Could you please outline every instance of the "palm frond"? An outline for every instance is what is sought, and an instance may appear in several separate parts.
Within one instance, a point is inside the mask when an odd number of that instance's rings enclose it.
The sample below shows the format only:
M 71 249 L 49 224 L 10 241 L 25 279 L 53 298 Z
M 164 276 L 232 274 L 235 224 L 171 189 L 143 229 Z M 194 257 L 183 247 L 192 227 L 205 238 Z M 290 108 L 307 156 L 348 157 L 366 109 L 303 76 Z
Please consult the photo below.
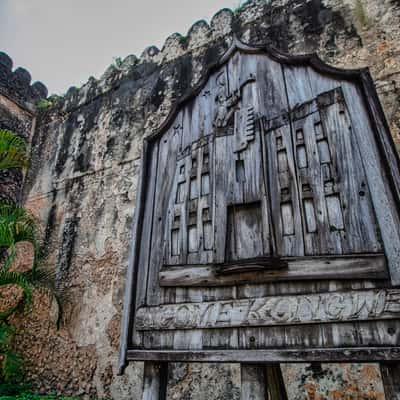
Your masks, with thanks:
M 0 325 L 0 352 L 3 352 L 7 350 L 12 344 L 14 337 L 15 332 L 15 328 L 12 326 L 3 323 L 3 324 Z
M 7 249 L 6 268 L 8 268 L 15 257 L 16 253 L 15 245 L 19 242 L 30 242 L 32 245 L 34 250 L 35 262 L 38 256 L 39 248 L 36 238 L 36 223 L 34 217 L 24 208 L 15 204 L 6 202 L 0 202 L 0 248 Z
M 13 381 L 17 379 L 21 376 L 21 370 L 23 363 L 22 359 L 20 355 L 11 350 L 7 350 L 3 355 L 2 368 L 2 377 L 4 382 L 8 382 Z
M 29 159 L 28 155 L 25 141 L 14 133 L 8 130 L 0 129 L 0 171 L 12 168 L 26 168 L 29 164 Z
M 31 299 L 31 290 L 30 285 L 28 280 L 24 274 L 18 272 L 10 271 L 4 269 L 0 269 L 0 286 L 11 285 L 16 285 L 22 288 L 26 298 L 27 302 L 30 303 Z
M 59 314 L 57 322 L 57 326 L 59 326 L 61 322 L 62 314 L 65 305 L 70 302 L 71 298 L 69 291 L 61 286 L 57 284 L 56 275 L 55 271 L 50 269 L 40 266 L 24 273 L 24 275 L 31 286 L 36 289 L 40 292 L 46 295 L 54 298 L 57 303 Z

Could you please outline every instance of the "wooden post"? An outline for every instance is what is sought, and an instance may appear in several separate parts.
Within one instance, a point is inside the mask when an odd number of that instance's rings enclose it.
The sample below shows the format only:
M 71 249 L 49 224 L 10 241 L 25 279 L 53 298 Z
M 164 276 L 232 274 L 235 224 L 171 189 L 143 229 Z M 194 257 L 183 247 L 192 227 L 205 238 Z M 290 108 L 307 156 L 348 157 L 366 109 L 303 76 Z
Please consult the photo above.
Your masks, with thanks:
M 145 362 L 144 368 L 143 391 L 142 400 L 165 400 L 167 392 L 168 370 L 168 363 L 158 362 Z
M 272 365 L 267 365 L 266 370 L 266 380 L 267 392 L 268 400 L 287 400 L 287 395 L 282 374 L 281 369 L 279 364 L 270 364 Z
M 255 364 L 245 364 L 241 363 L 241 400 L 266 400 L 266 386 L 265 365 Z
M 380 367 L 386 400 L 400 400 L 400 363 L 380 363 Z

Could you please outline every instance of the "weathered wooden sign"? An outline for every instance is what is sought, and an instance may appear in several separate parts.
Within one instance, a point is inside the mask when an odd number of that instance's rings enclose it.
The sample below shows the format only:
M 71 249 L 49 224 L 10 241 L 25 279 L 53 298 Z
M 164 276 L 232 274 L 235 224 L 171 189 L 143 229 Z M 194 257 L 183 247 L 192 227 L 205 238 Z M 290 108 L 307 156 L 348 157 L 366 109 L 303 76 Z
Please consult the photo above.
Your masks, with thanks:
M 127 286 L 121 349 L 121 368 L 130 360 L 149 360 L 161 357 L 165 360 L 216 360 L 209 350 L 217 350 L 221 360 L 249 361 L 249 354 L 284 362 L 291 351 L 302 351 L 303 361 L 321 359 L 321 354 L 337 354 L 343 346 L 350 349 L 340 353 L 343 359 L 354 359 L 368 347 L 380 347 L 372 358 L 387 359 L 397 357 L 400 332 L 400 290 L 392 287 L 400 284 L 399 162 L 367 70 L 341 71 L 323 64 L 316 56 L 289 57 L 275 51 L 247 46 L 235 40 L 230 50 L 216 63 L 193 93 L 180 102 L 160 129 L 146 140 Z M 248 353 L 256 349 L 262 353 Z

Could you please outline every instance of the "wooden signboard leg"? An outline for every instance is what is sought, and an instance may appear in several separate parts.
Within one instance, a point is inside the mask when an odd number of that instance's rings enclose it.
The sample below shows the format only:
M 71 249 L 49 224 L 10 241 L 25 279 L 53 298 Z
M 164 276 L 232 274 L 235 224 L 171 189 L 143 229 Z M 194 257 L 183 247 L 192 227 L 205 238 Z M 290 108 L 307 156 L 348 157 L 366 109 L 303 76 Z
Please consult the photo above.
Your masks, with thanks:
M 381 363 L 380 366 L 381 372 L 384 388 L 386 400 L 400 400 L 400 363 Z
M 168 373 L 168 363 L 162 362 L 145 362 L 144 369 L 143 389 L 143 393 L 142 400 L 166 400 L 167 389 Z
M 241 363 L 241 400 L 263 400 L 267 399 L 266 394 L 266 374 L 265 365 L 255 364 L 245 364 Z
M 286 390 L 285 387 L 279 364 L 274 365 L 256 364 L 241 364 L 241 386 L 242 390 L 241 399 L 244 400 L 287 400 Z
M 287 395 L 282 374 L 281 369 L 279 364 L 271 364 L 266 367 L 266 376 L 267 392 L 268 400 L 287 400 Z

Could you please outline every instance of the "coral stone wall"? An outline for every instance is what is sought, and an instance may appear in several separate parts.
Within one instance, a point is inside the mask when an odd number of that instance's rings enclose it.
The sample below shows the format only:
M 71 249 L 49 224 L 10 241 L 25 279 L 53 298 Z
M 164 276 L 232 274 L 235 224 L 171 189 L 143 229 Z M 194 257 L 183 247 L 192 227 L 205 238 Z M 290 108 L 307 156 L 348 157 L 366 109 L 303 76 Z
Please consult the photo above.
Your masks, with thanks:
M 11 58 L 4 53 L 0 52 L 0 129 L 5 129 L 13 131 L 29 142 L 34 124 L 35 106 L 35 101 L 47 97 L 47 89 L 42 83 L 36 82 L 31 86 L 31 77 L 28 71 L 22 68 L 18 68 L 13 71 L 13 62 Z M 0 172 L 0 199 L 17 201 L 19 197 L 23 176 L 21 172 L 14 169 Z
M 316 52 L 327 62 L 340 67 L 370 66 L 396 143 L 400 144 L 400 31 L 400 2 L 392 0 L 369 0 L 358 2 L 351 0 L 277 0 L 272 2 L 256 1 L 247 3 L 234 12 L 224 9 L 217 13 L 208 24 L 203 21 L 196 22 L 185 36 L 172 34 L 161 49 L 148 47 L 139 58 L 132 55 L 125 58 L 121 65 L 110 67 L 99 80 L 92 78 L 80 89 L 70 88 L 64 98 L 52 98 L 53 108 L 39 114 L 32 140 L 32 168 L 25 182 L 24 195 L 26 204 L 40 219 L 47 248 L 47 262 L 54 266 L 59 284 L 69 292 L 69 300 L 63 311 L 63 325 L 57 329 L 57 308 L 53 301 L 36 294 L 31 314 L 19 318 L 18 343 L 24 350 L 29 378 L 37 389 L 90 398 L 140 399 L 143 368 L 141 363 L 130 364 L 124 376 L 116 377 L 119 336 L 124 284 L 134 208 L 142 140 L 160 125 L 177 99 L 189 91 L 202 77 L 207 67 L 225 52 L 232 39 L 233 32 L 244 42 L 255 44 L 268 44 L 290 53 Z M 240 392 L 240 371 L 237 365 L 187 364 L 172 364 L 167 395 L 172 399 L 238 399 Z M 306 366 L 298 368 L 287 366 L 284 373 L 292 380 L 287 387 L 291 398 L 316 398 L 314 393 L 326 393 L 326 398 L 339 398 L 335 387 L 354 383 L 354 374 L 366 373 L 362 368 L 354 367 L 352 378 L 337 379 L 337 386 L 329 380 L 329 370 L 336 375 L 337 369 L 322 368 L 319 374 L 309 374 Z M 367 398 L 383 398 L 378 366 L 372 364 L 368 372 L 374 383 L 374 394 Z M 316 384 L 314 392 L 301 382 L 311 378 L 316 382 L 329 382 L 329 392 Z

